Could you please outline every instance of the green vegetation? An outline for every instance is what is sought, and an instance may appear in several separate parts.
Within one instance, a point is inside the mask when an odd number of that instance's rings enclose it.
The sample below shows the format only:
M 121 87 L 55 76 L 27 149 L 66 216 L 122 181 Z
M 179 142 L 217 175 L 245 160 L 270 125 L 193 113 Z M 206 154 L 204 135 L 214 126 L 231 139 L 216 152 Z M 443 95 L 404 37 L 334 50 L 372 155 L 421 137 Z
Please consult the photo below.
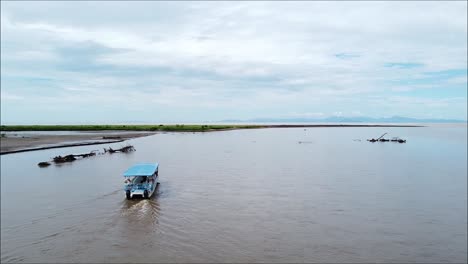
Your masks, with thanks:
M 182 132 L 199 132 L 234 129 L 239 129 L 262 128 L 262 125 L 190 125 L 186 124 L 166 125 L 159 125 L 7 125 L 0 126 L 0 131 L 97 131 L 110 130 L 133 131 L 159 131 Z

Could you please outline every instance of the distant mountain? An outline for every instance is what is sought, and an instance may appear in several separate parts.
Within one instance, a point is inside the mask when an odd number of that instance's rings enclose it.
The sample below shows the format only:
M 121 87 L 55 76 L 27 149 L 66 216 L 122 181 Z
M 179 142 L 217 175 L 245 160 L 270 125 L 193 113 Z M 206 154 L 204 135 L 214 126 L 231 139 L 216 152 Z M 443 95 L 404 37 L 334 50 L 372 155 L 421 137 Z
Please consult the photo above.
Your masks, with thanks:
M 314 123 L 318 122 L 323 123 L 466 123 L 466 120 L 444 119 L 419 119 L 406 117 L 396 116 L 385 118 L 376 118 L 360 116 L 361 117 L 346 117 L 333 116 L 325 118 L 258 118 L 246 120 L 222 120 L 218 122 L 238 123 L 242 122 L 257 123 Z

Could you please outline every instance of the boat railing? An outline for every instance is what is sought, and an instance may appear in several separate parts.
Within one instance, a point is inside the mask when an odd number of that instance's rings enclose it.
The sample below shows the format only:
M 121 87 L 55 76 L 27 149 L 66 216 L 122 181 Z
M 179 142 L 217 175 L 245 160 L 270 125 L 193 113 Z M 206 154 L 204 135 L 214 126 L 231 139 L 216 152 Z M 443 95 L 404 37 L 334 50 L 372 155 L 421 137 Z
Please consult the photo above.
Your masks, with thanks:
M 140 183 L 138 184 L 133 184 L 132 189 L 140 189 L 144 190 L 148 188 L 148 183 Z

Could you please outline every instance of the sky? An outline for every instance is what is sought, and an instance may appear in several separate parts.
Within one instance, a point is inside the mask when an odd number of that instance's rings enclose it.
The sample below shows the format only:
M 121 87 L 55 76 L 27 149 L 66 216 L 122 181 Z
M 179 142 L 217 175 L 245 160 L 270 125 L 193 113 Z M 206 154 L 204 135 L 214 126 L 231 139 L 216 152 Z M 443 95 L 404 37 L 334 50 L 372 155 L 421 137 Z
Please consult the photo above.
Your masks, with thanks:
M 402 116 L 418 118 L 467 119 L 467 2 L 423 1 L 406 2 L 402 1 L 274 2 L 261 1 L 183 2 L 146 1 L 142 2 L 81 1 L 1 2 L 1 124 L 42 124 L 206 122 L 233 119 L 274 118 L 323 118 L 331 116 L 353 117 L 358 116 L 379 117 Z

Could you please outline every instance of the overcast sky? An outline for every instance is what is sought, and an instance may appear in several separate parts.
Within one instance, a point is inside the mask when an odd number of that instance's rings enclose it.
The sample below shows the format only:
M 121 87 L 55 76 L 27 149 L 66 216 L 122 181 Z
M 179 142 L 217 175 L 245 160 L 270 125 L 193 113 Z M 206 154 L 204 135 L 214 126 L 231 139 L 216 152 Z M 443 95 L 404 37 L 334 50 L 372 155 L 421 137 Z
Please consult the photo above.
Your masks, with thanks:
M 109 123 L 134 121 L 153 122 L 194 122 L 265 117 L 302 117 L 353 116 L 387 117 L 395 115 L 423 118 L 442 118 L 467 119 L 467 2 L 402 2 L 264 2 L 121 2 L 99 1 L 9 2 L 1 1 L 1 123 Z

